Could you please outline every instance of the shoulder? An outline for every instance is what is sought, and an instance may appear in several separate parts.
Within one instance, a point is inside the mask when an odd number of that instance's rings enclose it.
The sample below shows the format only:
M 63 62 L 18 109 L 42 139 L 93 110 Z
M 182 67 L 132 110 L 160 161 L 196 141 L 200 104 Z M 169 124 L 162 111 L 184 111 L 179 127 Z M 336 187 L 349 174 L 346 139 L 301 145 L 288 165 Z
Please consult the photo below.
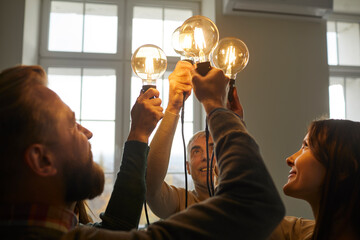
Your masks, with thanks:
M 276 240 L 287 239 L 300 239 L 302 240 L 311 239 L 315 223 L 315 221 L 309 219 L 299 218 L 291 216 L 285 216 L 281 222 L 273 232 L 270 237 L 269 240 L 273 240 L 278 239 Z

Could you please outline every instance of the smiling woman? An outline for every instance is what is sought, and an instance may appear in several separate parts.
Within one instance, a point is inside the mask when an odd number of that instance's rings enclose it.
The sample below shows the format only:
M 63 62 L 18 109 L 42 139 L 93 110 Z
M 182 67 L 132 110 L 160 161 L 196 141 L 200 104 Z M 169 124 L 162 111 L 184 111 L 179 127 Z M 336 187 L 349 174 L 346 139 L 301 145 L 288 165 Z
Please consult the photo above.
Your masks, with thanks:
M 324 165 L 320 161 L 315 158 L 313 153 L 309 146 L 309 139 L 307 134 L 304 139 L 301 149 L 285 160 L 291 168 L 288 178 L 288 182 L 284 185 L 283 189 L 285 194 L 293 197 L 302 199 L 308 201 L 312 206 L 316 206 L 320 199 L 321 195 L 321 188 L 323 184 L 324 179 L 326 170 Z
M 287 164 L 291 167 L 290 173 L 288 177 L 288 181 L 284 186 L 284 191 L 286 195 L 305 200 L 311 205 L 315 219 L 315 225 L 313 230 L 313 223 L 310 221 L 288 217 L 285 218 L 272 235 L 270 239 L 286 239 L 285 235 L 293 239 L 314 239 L 318 240 L 345 239 L 360 239 L 360 230 L 358 227 L 360 223 L 360 150 L 359 146 L 360 138 L 360 122 L 355 122 L 347 120 L 321 120 L 312 122 L 304 139 L 301 149 L 286 160 Z

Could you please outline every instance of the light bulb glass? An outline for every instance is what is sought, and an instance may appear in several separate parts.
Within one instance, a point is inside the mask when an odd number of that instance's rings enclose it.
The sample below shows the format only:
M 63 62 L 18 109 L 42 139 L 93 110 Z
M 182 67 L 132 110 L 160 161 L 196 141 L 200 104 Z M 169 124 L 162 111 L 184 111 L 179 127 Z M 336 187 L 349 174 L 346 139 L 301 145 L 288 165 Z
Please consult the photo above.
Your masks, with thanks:
M 186 20 L 180 28 L 179 33 L 179 39 L 180 49 L 185 52 L 186 55 L 192 57 L 195 62 L 204 62 L 209 61 L 209 56 L 218 43 L 219 37 L 219 33 L 217 28 L 215 24 L 208 18 L 200 15 L 196 15 Z
M 162 76 L 166 70 L 167 66 L 167 59 L 165 54 L 163 50 L 157 46 L 151 44 L 147 44 L 140 47 L 136 50 L 132 56 L 131 61 L 131 65 L 134 72 L 138 77 L 142 79 L 143 85 L 147 85 L 151 86 L 156 87 L 156 80 L 162 77 Z
M 175 52 L 181 56 L 185 56 L 185 53 L 181 47 L 180 42 L 179 36 L 180 38 L 180 32 L 181 26 L 179 27 L 173 32 L 172 37 L 171 43 L 173 48 Z
M 212 62 L 214 66 L 218 68 L 223 70 L 226 76 L 227 76 L 231 79 L 236 79 L 236 74 L 243 70 L 246 66 L 249 60 L 249 52 L 247 47 L 245 43 L 239 39 L 231 37 L 220 39 L 219 43 L 212 53 Z

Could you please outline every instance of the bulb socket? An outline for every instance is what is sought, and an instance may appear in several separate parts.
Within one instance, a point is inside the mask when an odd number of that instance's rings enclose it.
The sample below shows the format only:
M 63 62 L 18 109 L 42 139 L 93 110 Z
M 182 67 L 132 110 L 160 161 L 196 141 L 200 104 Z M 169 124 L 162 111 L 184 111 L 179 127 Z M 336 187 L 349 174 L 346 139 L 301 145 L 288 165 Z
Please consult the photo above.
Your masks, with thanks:
M 194 62 L 194 61 L 190 59 L 182 59 L 182 61 L 185 61 L 191 63 L 193 66 Z
M 142 88 L 142 92 L 144 93 L 150 88 L 155 88 L 156 90 L 156 85 L 143 85 Z
M 230 85 L 228 95 L 228 101 L 231 102 L 232 102 L 234 98 L 233 95 L 233 91 L 235 84 L 235 79 L 230 79 L 229 84 Z
M 200 75 L 205 76 L 211 69 L 211 67 L 210 62 L 200 62 L 202 63 L 197 63 L 196 66 L 196 70 Z

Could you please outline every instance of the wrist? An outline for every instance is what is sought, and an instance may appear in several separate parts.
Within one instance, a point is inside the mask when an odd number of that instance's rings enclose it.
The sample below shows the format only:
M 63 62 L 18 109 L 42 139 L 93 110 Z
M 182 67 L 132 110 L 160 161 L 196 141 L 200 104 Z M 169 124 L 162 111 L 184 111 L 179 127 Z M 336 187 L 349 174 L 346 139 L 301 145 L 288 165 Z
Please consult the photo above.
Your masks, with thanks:
M 214 110 L 218 108 L 226 108 L 221 102 L 217 102 L 215 101 L 212 100 L 208 101 L 202 101 L 202 104 L 204 108 L 207 115 L 213 111 Z
M 127 141 L 136 141 L 146 143 L 148 143 L 148 140 L 149 136 L 148 135 L 138 131 L 132 130 L 130 130 L 130 132 L 128 136 Z
M 178 114 L 179 114 L 181 107 L 182 106 L 168 105 L 166 109 L 166 111 L 177 115 Z

